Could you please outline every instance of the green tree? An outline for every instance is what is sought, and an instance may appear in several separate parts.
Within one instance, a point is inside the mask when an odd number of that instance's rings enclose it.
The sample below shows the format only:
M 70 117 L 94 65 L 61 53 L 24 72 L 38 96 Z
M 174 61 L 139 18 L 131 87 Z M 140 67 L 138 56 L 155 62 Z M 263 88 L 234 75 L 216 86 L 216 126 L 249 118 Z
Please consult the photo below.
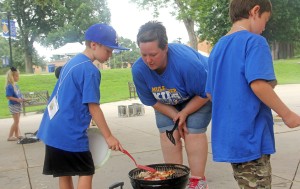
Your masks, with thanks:
M 159 14 L 159 9 L 162 8 L 172 7 L 173 9 L 170 13 L 176 17 L 179 20 L 183 21 L 184 24 L 188 33 L 190 46 L 197 50 L 198 41 L 197 38 L 195 31 L 195 15 L 193 7 L 198 6 L 202 0 L 131 0 L 131 2 L 136 3 L 140 8 L 145 9 L 149 9 L 149 7 L 153 8 L 153 14 L 156 16 L 160 15 Z
M 277 0 L 272 0 L 273 10 L 272 16 L 269 22 L 263 35 L 267 38 L 272 48 L 272 54 L 274 59 L 285 59 L 294 57 L 295 53 L 295 49 L 297 45 L 300 41 L 300 15 L 299 17 L 300 9 L 300 0 L 291 0 L 287 1 Z
M 206 40 L 214 44 L 219 40 L 219 38 L 226 34 L 229 30 L 231 26 L 230 20 L 229 17 L 229 1 L 227 0 L 201 0 L 201 3 L 198 4 L 198 6 L 194 6 L 192 11 L 190 12 L 194 12 L 195 16 L 195 21 L 198 25 L 197 34 L 199 36 L 200 40 Z
M 300 20 L 299 16 L 300 8 L 300 1 L 294 0 L 287 1 L 277 0 L 271 0 L 273 9 L 272 16 L 270 20 L 267 25 L 266 29 L 263 33 L 263 36 L 265 36 L 272 48 L 273 59 L 284 59 L 293 57 L 296 44 L 300 42 L 300 38 L 298 37 L 300 34 Z M 193 8 L 200 10 L 196 17 L 196 23 L 199 23 L 199 29 L 197 32 L 202 39 L 205 39 L 215 44 L 220 37 L 226 34 L 229 29 L 231 25 L 228 12 L 229 12 L 229 0 L 202 0 L 201 6 Z
M 24 53 L 21 53 L 24 51 L 19 41 L 12 40 L 12 48 L 13 62 L 13 66 L 17 67 L 20 71 L 24 72 L 25 70 Z M 8 39 L 6 39 L 2 37 L 0 37 L 0 43 L 1 51 L 0 49 L 1 66 L 2 64 L 2 58 L 6 58 L 5 57 L 9 58 L 10 54 Z M 41 66 L 45 66 L 46 64 L 43 58 L 44 57 L 40 57 L 35 49 L 33 51 L 33 57 L 32 64 L 34 65 Z
M 84 33 L 87 28 L 92 24 L 101 22 L 104 23 L 110 23 L 111 14 L 107 6 L 107 0 L 91 0 L 87 1 L 81 0 L 67 0 L 64 6 L 60 7 L 61 15 L 63 15 L 63 27 L 53 29 L 49 32 L 47 36 L 41 36 L 41 43 L 48 47 L 52 47 L 56 48 L 61 46 L 67 43 L 74 42 L 80 42 L 84 41 Z
M 231 26 L 229 18 L 229 0 L 130 0 L 139 6 L 145 9 L 150 7 L 154 7 L 154 14 L 158 14 L 159 10 L 159 7 L 169 7 L 173 6 L 176 12 L 171 12 L 178 20 L 182 20 L 184 22 L 190 37 L 190 41 L 195 41 L 191 43 L 194 48 L 197 41 L 193 37 L 197 37 L 201 40 L 206 40 L 214 44 L 218 41 L 218 39 L 227 33 Z M 295 49 L 298 45 L 300 41 L 300 19 L 299 15 L 300 9 L 300 0 L 294 0 L 284 1 L 280 0 L 271 0 L 273 7 L 273 13 L 271 19 L 268 23 L 266 30 L 263 34 L 267 39 L 271 45 L 274 59 L 283 58 L 288 58 L 293 57 Z M 195 32 L 193 27 L 197 28 Z
M 127 68 L 128 63 L 129 64 L 132 65 L 135 61 L 137 59 L 140 57 L 139 48 L 138 50 L 137 44 L 129 39 L 121 37 L 120 36 L 119 43 L 120 45 L 130 49 L 131 50 L 125 51 L 117 51 L 115 50 L 113 55 L 110 61 L 109 62 L 111 68 Z
M 25 69 L 27 73 L 33 73 L 33 67 L 32 69 L 33 62 L 34 50 L 33 43 L 36 41 L 40 41 L 45 45 L 59 46 L 67 42 L 79 41 L 83 35 L 88 26 L 96 22 L 110 22 L 110 14 L 106 0 L 31 0 L 22 1 L 18 0 L 3 0 L 3 10 L 12 13 L 17 21 L 19 30 L 18 31 L 18 38 L 23 49 L 25 60 Z

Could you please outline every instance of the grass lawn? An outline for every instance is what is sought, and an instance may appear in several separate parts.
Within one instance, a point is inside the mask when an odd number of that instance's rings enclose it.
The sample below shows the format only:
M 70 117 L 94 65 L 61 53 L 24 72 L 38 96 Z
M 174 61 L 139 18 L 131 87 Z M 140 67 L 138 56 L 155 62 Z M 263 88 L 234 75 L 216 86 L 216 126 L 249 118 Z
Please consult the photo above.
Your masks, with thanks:
M 284 60 L 278 60 L 274 62 L 274 67 L 277 79 L 279 84 L 299 84 L 300 82 L 300 58 L 296 59 Z
M 110 70 L 101 70 L 101 76 L 102 76 L 100 89 L 101 91 L 101 103 L 113 102 L 116 101 L 125 100 L 129 98 L 128 81 L 132 81 L 131 69 L 114 69 Z M 53 72 L 48 74 L 35 75 L 29 74 L 20 74 L 20 78 L 18 84 L 22 92 L 28 92 L 35 91 L 48 90 L 50 96 L 52 92 L 57 80 Z M 5 82 L 6 76 L 0 74 L 0 84 L 2 85 L 2 89 L 0 91 L 0 118 L 6 118 L 11 116 L 8 108 L 8 104 L 7 100 L 5 96 Z M 35 106 L 26 108 L 26 112 L 33 111 L 38 111 L 43 110 L 46 106 Z
M 101 70 L 102 79 L 101 84 L 101 103 L 113 102 L 116 101 L 125 100 L 129 98 L 128 81 L 132 81 L 131 69 L 121 69 Z M 295 59 L 283 60 L 278 60 L 274 62 L 274 67 L 277 78 L 279 84 L 300 84 L 300 58 Z M 19 85 L 22 92 L 38 91 L 43 90 L 48 90 L 50 95 L 57 80 L 53 72 L 48 74 L 38 75 L 20 74 L 20 78 Z M 8 109 L 8 105 L 7 100 L 5 96 L 5 91 L 4 87 L 5 83 L 5 76 L 1 74 L 0 79 L 0 84 L 2 84 L 2 90 L 0 90 L 0 118 L 6 118 L 11 116 Z M 40 107 L 29 107 L 25 109 L 29 111 L 36 111 L 41 110 L 45 108 L 45 105 Z

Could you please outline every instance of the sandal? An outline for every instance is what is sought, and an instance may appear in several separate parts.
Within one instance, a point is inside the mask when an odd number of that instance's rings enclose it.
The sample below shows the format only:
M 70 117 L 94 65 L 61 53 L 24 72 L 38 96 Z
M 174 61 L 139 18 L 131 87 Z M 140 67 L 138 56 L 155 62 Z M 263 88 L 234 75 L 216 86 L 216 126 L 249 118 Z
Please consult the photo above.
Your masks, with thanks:
M 20 139 L 24 139 L 24 136 L 19 136 L 16 138 Z
M 18 139 L 18 138 L 13 136 L 11 137 L 10 137 L 6 140 L 9 141 L 17 141 Z

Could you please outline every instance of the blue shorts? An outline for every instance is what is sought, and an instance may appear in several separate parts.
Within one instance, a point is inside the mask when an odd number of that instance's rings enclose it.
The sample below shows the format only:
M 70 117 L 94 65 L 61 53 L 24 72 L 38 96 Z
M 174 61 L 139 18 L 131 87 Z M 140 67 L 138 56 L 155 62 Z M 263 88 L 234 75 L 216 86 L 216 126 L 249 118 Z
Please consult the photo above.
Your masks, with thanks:
M 211 114 L 212 106 L 211 101 L 208 101 L 205 105 L 198 110 L 192 114 L 189 115 L 186 120 L 187 124 L 188 132 L 194 134 L 205 133 L 210 122 L 211 118 Z M 166 130 L 170 130 L 173 128 L 174 124 L 173 120 L 167 116 L 155 110 L 156 123 L 160 133 L 166 132 Z M 175 105 L 175 108 L 180 111 L 186 106 L 187 102 L 177 105 Z

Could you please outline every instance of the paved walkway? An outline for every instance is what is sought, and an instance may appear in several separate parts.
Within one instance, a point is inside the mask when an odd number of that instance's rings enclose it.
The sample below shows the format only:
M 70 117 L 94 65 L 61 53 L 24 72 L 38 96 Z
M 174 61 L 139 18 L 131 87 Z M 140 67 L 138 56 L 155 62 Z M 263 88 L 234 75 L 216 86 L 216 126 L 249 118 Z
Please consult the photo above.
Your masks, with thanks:
M 14 142 L 6 142 L 7 136 L 12 120 L 11 119 L 0 119 L 0 189 L 58 189 L 58 179 L 50 176 L 41 175 L 44 155 L 44 146 L 42 142 L 21 145 Z M 101 105 L 102 108 L 113 133 L 119 138 L 123 145 L 136 159 L 139 164 L 147 164 L 162 163 L 163 161 L 158 138 L 159 134 L 155 126 L 154 113 L 151 107 L 145 107 L 145 115 L 141 116 L 124 118 L 118 117 L 118 105 L 129 105 L 133 103 L 140 103 L 139 100 L 128 100 L 119 102 L 109 103 Z M 277 152 L 271 159 L 273 168 L 273 189 L 300 189 L 300 172 L 299 168 L 300 160 L 300 128 L 290 129 L 277 120 L 275 125 Z M 134 168 L 133 162 L 126 156 L 119 152 L 112 152 L 108 162 L 95 172 L 93 183 L 93 188 L 98 189 L 106 189 L 112 184 L 119 181 L 125 182 L 124 188 L 128 189 L 132 188 L 128 176 L 128 172 Z M 226 163 L 217 163 L 212 161 L 211 149 L 209 149 L 207 168 L 206 174 L 210 189 L 236 189 L 238 188 L 233 178 L 230 165 Z M 289 107 L 300 114 L 300 85 L 282 85 L 275 88 L 278 94 Z M 21 117 L 21 128 L 22 132 L 35 132 L 38 128 L 42 114 L 30 114 Z M 210 129 L 208 129 L 208 136 L 210 142 Z M 185 165 L 187 163 L 185 156 Z

